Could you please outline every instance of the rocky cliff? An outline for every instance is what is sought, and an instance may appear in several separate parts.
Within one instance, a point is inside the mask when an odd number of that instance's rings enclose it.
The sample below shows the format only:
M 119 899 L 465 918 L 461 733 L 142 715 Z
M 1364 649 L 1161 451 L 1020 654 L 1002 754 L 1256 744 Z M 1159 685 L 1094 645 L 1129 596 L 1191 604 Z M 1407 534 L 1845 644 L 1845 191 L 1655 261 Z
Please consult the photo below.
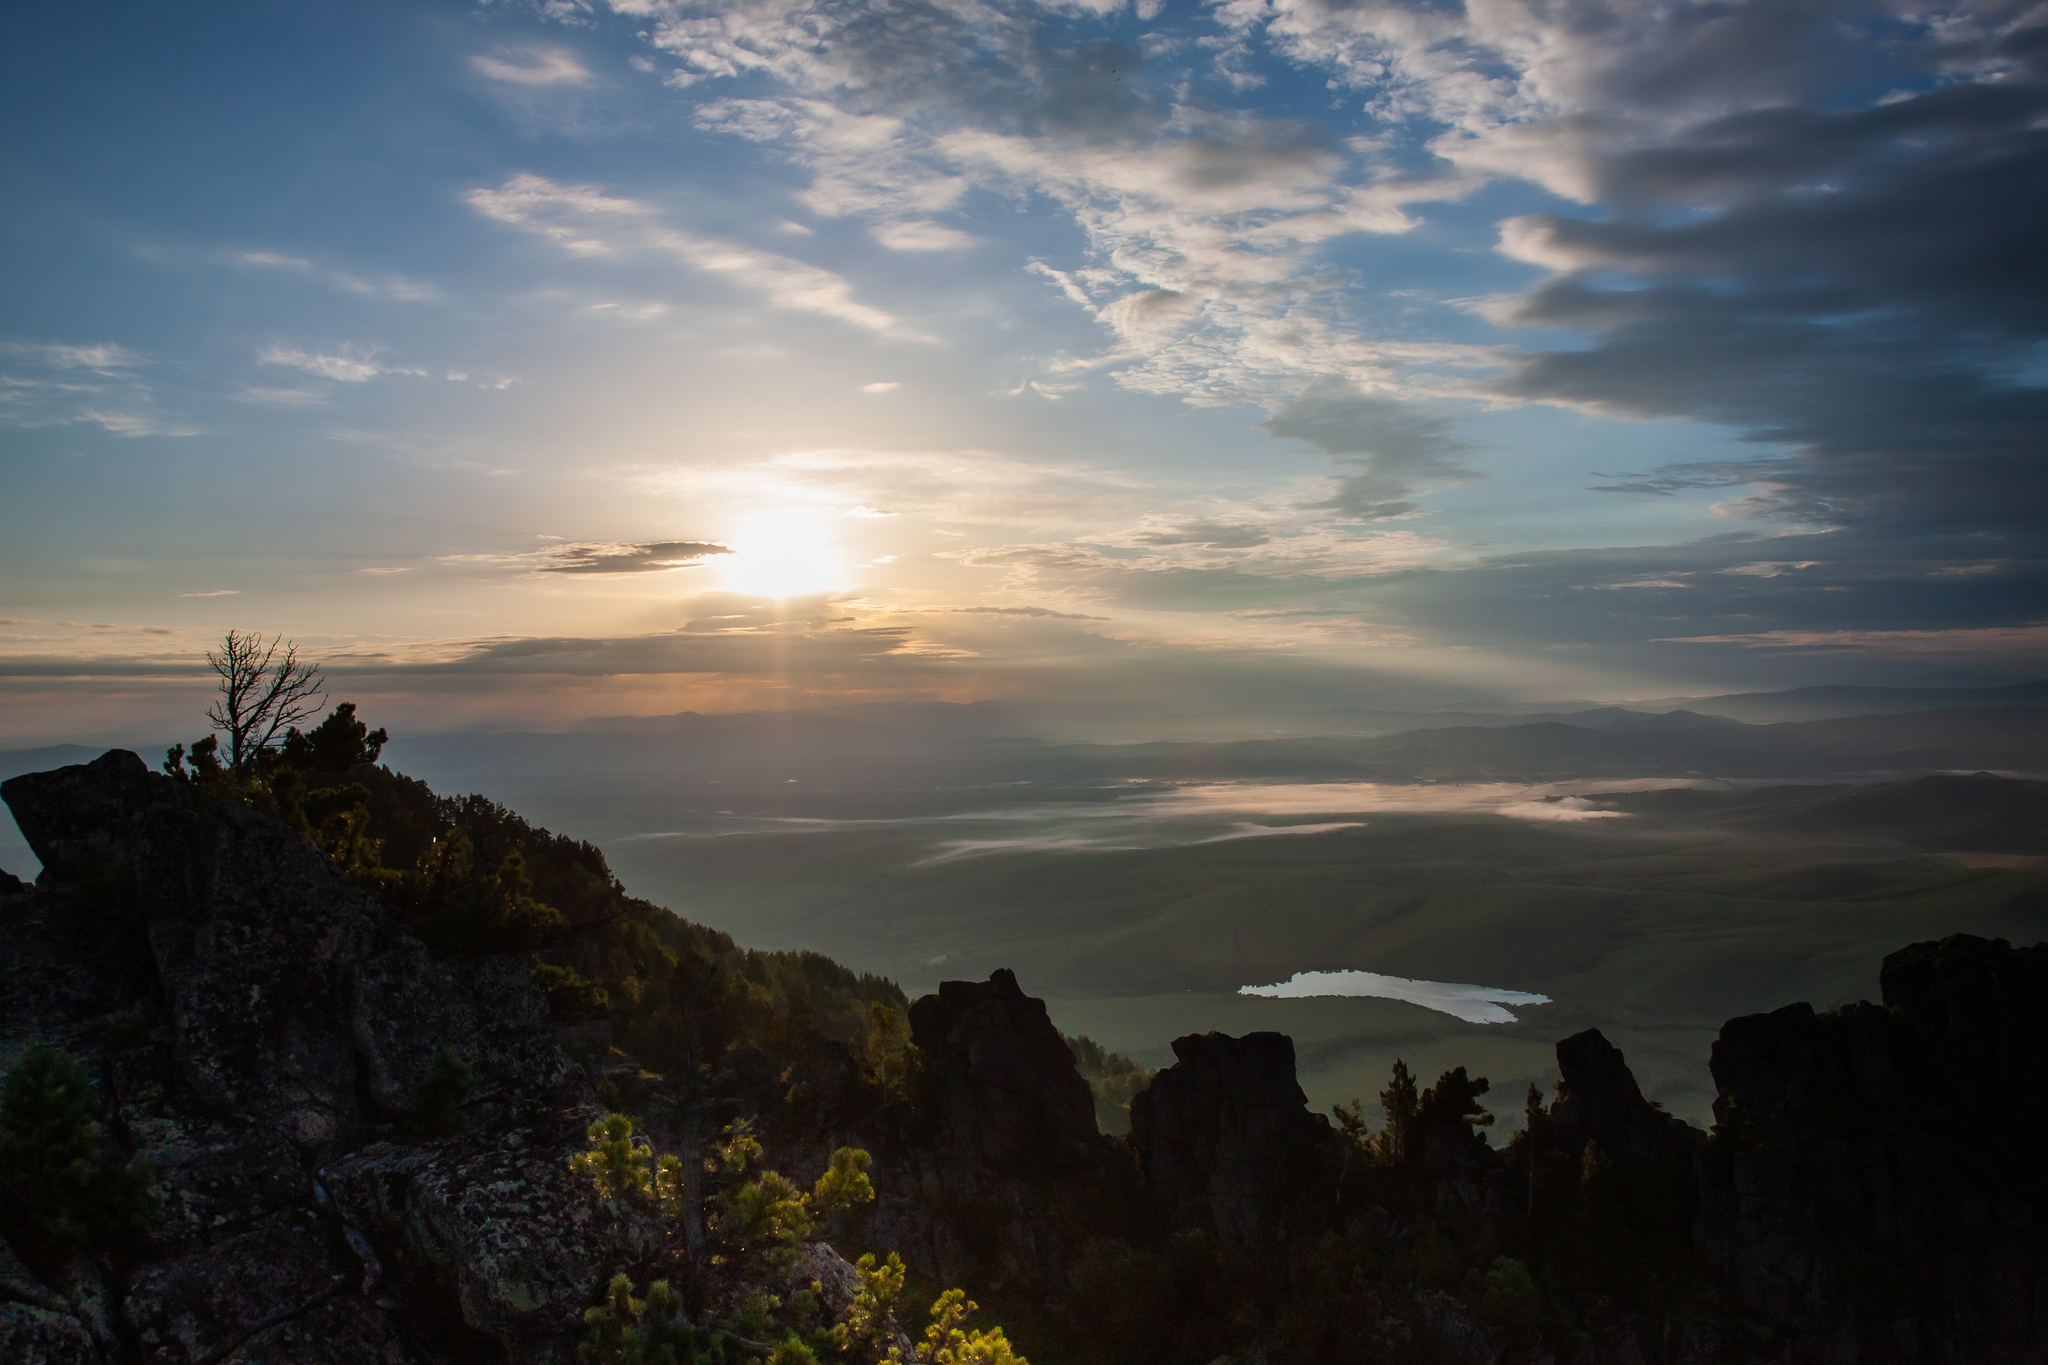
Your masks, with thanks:
M 1240 1252 L 1268 1251 L 1325 1230 L 1335 1222 L 1341 1141 L 1323 1116 L 1311 1114 L 1297 1079 L 1292 1039 L 1268 1031 L 1234 1038 L 1215 1032 L 1178 1038 L 1172 1044 L 1177 1063 L 1160 1072 L 1132 1105 L 1132 1139 L 1154 1214 L 1165 1226 L 1203 1229 Z
M 1870 1361 L 1943 1359 L 1997 1362 L 2048 1361 L 2048 1162 L 2042 1136 L 2048 1116 L 2048 944 L 2015 950 L 2005 943 L 1960 936 L 1911 946 L 1886 958 L 1881 975 L 1883 1005 L 1861 1002 L 1821 1015 L 1805 1004 L 1729 1021 L 1713 1048 L 1718 1136 L 1700 1166 L 1699 1245 L 1747 1306 L 1842 1358 Z

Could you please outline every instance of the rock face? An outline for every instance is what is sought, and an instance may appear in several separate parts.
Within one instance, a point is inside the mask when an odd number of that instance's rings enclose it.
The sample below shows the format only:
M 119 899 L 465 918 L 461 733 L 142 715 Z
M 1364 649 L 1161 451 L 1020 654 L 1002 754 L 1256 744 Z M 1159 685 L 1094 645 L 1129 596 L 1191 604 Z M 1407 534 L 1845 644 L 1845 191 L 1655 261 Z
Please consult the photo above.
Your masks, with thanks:
M 921 1066 L 911 1102 L 882 1113 L 861 1140 L 877 1153 L 879 1198 L 869 1228 L 879 1248 L 899 1251 L 918 1273 L 951 1284 L 977 1271 L 1036 1285 L 1060 1285 L 1085 1242 L 1108 1224 L 1107 1211 L 1128 1206 L 1131 1172 L 1096 1126 L 1092 1094 L 1041 1000 L 1024 995 L 1012 971 L 998 970 L 985 982 L 948 982 L 912 1003 L 908 1017 Z
M 1559 1096 L 1550 1108 L 1550 1123 L 1558 1139 L 1571 1149 L 1582 1150 L 1587 1142 L 1597 1143 L 1607 1156 L 1644 1179 L 1674 1185 L 1690 1195 L 1694 1162 L 1704 1136 L 1685 1122 L 1663 1112 L 1644 1098 L 1621 1052 L 1594 1028 L 1560 1041 L 1555 1048 L 1560 1072 Z
M 1887 957 L 1881 975 L 1884 1006 L 1860 1002 L 1821 1016 L 1804 1004 L 1728 1021 L 1712 1051 L 1718 1135 L 1702 1161 L 1698 1244 L 1746 1302 L 1836 1358 L 1876 1362 L 1930 1359 L 2009 1362 L 2048 1360 L 2048 1183 L 2040 1148 L 2048 1092 L 2048 944 L 2025 949 L 1960 935 L 1910 947 Z
M 1341 1140 L 1322 1116 L 1311 1114 L 1297 1080 L 1292 1040 L 1283 1034 L 1263 1032 L 1236 1038 L 1214 1032 L 1177 1038 L 1172 1045 L 1177 1062 L 1159 1073 L 1132 1104 L 1132 1139 L 1155 1212 L 1170 1225 L 1209 1229 L 1239 1251 L 1268 1250 L 1328 1225 L 1334 1217 L 1333 1180 Z
M 1008 1176 L 1084 1169 L 1098 1161 L 1105 1146 L 1095 1123 L 1093 1097 L 1041 1000 L 1024 995 L 1011 971 L 999 968 L 986 982 L 944 982 L 937 993 L 919 998 L 910 1009 L 911 1037 L 926 1065 L 927 1103 L 931 1108 L 930 1144 L 968 1157 L 991 1172 Z
M 434 959 L 380 899 L 346 880 L 313 845 L 275 819 L 233 804 L 195 810 L 180 786 L 122 750 L 85 765 L 12 779 L 0 791 L 45 870 L 33 894 L 0 894 L 0 1061 L 39 1039 L 68 1049 L 104 1080 L 108 1128 L 156 1172 L 160 1202 L 123 1292 L 111 1295 L 82 1266 L 62 1294 L 0 1267 L 0 1358 L 72 1362 L 133 1358 L 148 1362 L 572 1361 L 579 1314 L 609 1274 L 649 1250 L 658 1230 L 594 1202 L 565 1166 L 595 1112 L 584 1077 L 559 1048 L 545 1002 L 523 958 Z M 476 1081 L 463 1132 L 435 1141 L 409 1140 L 407 1124 L 436 1051 L 444 1046 L 472 1065 Z

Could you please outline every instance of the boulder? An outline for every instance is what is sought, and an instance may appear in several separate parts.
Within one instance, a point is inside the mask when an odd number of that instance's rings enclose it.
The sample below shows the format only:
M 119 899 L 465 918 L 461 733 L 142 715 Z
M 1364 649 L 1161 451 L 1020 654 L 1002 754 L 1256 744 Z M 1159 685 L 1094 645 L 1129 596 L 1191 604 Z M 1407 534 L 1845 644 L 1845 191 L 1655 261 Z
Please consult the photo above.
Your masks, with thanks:
M 316 1177 L 336 1213 L 360 1236 L 384 1279 L 408 1283 L 456 1305 L 465 1327 L 501 1342 L 513 1362 L 573 1361 L 584 1308 L 596 1300 L 612 1273 L 650 1257 L 666 1241 L 668 1225 L 648 1208 L 630 1200 L 597 1198 L 589 1177 L 570 1171 L 567 1157 L 584 1147 L 584 1130 L 599 1111 L 586 1107 L 548 1115 L 545 1126 L 468 1134 L 425 1146 L 373 1143 L 323 1168 Z
M 314 1219 L 271 1219 L 237 1236 L 201 1250 L 144 1265 L 131 1277 L 122 1308 L 144 1361 L 154 1365 L 189 1365 L 217 1360 L 259 1334 L 354 1286 L 353 1265 L 344 1246 Z
M 140 756 L 128 750 L 110 750 L 91 763 L 18 776 L 0 784 L 0 795 L 13 813 L 25 840 L 43 865 L 42 884 L 74 881 L 95 865 L 124 860 L 145 825 L 161 825 L 165 815 L 178 824 L 177 815 L 184 812 L 178 784 L 169 776 L 151 772 Z

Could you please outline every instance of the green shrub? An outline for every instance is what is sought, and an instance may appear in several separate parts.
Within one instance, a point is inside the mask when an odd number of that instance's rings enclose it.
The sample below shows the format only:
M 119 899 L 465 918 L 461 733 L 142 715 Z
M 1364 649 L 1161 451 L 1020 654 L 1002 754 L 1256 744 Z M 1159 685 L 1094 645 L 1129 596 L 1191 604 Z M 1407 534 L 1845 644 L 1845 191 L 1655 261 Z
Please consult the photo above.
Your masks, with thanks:
M 47 1268 L 82 1253 L 112 1250 L 141 1229 L 152 1209 L 152 1173 L 140 1165 L 125 1166 L 104 1147 L 94 1117 L 99 1102 L 85 1067 L 68 1054 L 38 1043 L 8 1072 L 0 1098 L 0 1230 L 25 1258 Z
M 436 1135 L 451 1133 L 463 1126 L 462 1107 L 475 1086 L 474 1069 L 444 1045 L 435 1054 L 427 1077 L 421 1088 L 416 1105 L 416 1122 L 425 1133 Z
M 723 1365 L 727 1357 L 713 1334 L 697 1331 L 688 1321 L 680 1298 L 663 1279 L 649 1283 L 645 1298 L 634 1297 L 630 1277 L 619 1273 L 609 1282 L 605 1302 L 585 1311 L 586 1335 L 578 1347 L 578 1356 L 592 1365 Z
M 1542 1308 L 1538 1287 L 1521 1260 L 1503 1256 L 1495 1259 L 1483 1278 L 1482 1311 L 1490 1321 L 1513 1330 L 1535 1327 L 1541 1319 Z
M 536 955 L 531 958 L 531 977 L 545 994 L 553 1019 L 566 1022 L 596 1018 L 605 1014 L 609 1007 L 608 993 L 604 988 L 583 978 L 572 968 L 545 963 Z

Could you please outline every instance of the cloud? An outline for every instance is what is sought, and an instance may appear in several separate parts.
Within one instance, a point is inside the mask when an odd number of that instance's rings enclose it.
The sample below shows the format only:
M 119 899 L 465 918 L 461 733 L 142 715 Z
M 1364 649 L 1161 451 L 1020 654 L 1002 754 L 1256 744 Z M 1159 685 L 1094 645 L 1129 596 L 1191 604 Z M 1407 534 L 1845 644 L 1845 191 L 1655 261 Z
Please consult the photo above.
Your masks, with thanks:
M 325 405 L 331 400 L 326 393 L 310 389 L 276 388 L 245 385 L 234 396 L 237 401 L 280 407 L 308 407 Z
M 0 355 L 10 359 L 0 373 L 0 424 L 28 428 L 90 423 L 120 437 L 185 436 L 200 434 L 198 427 L 163 412 L 144 373 L 154 363 L 145 355 L 115 343 L 0 342 Z
M 1360 584 L 1382 576 L 1406 573 L 1444 557 L 1445 545 L 1414 533 L 1383 531 L 1361 536 L 1344 535 L 1311 525 L 1268 538 L 1234 535 L 1206 542 L 1161 535 L 1162 544 L 1146 545 L 1140 535 L 1122 537 L 1145 546 L 1139 551 L 1057 542 L 1000 545 L 961 552 L 960 562 L 969 567 L 1002 571 L 1006 589 L 1150 611 L 1209 612 L 1325 604 L 1341 600 Z
M 231 595 L 239 595 L 240 590 L 207 590 L 203 591 L 188 592 L 179 594 L 182 598 L 207 598 Z
M 975 614 L 1065 620 L 1104 621 L 1110 618 L 1086 614 L 1055 611 L 1047 608 L 1023 607 L 974 606 L 946 609 L 957 614 Z
M 862 391 L 866 393 L 875 394 L 887 393 L 900 387 L 900 381 L 878 381 L 862 385 Z
M 472 69 L 491 79 L 529 86 L 585 83 L 591 75 L 571 54 L 557 47 L 500 48 L 492 55 L 481 54 L 470 57 Z
M 267 251 L 244 251 L 230 257 L 234 264 L 300 273 L 348 293 L 407 301 L 422 301 L 438 297 L 438 291 L 431 285 L 394 275 L 387 275 L 375 280 L 317 265 L 310 260 Z
M 145 363 L 144 357 L 131 349 L 110 343 L 86 344 L 9 342 L 0 344 L 0 353 L 16 356 L 58 370 L 84 370 L 111 377 L 119 375 Z
M 1255 526 L 1235 525 L 1199 520 L 1194 520 L 1155 529 L 1136 532 L 1129 539 L 1136 544 L 1157 547 L 1189 545 L 1215 549 L 1235 549 L 1269 544 L 1272 538 L 1267 531 Z
M 1072 301 L 1100 317 L 1110 332 L 1105 360 L 1120 384 L 1204 403 L 1264 401 L 1309 372 L 1335 373 L 1360 382 L 1422 367 L 1469 363 L 1472 348 L 1364 337 L 1338 322 L 1350 282 L 1317 259 L 1325 243 L 1350 233 L 1403 233 L 1416 226 L 1402 205 L 1469 194 L 1477 178 L 1405 175 L 1380 162 L 1371 146 L 1335 143 L 1309 124 L 1233 110 L 1145 79 L 1146 53 L 1117 42 L 1077 35 L 1051 13 L 993 7 L 883 8 L 837 0 L 805 5 L 772 0 L 750 5 L 645 4 L 639 10 L 657 19 L 651 41 L 684 63 L 677 87 L 749 76 L 766 93 L 701 99 L 697 123 L 774 148 L 810 177 L 801 199 L 820 216 L 865 218 L 877 240 L 902 250 L 965 247 L 973 237 L 937 218 L 962 206 L 968 187 L 1059 206 L 1085 234 L 1086 257 L 1067 269 L 1036 263 Z
M 199 428 L 182 426 L 169 422 L 155 413 L 89 408 L 81 410 L 73 420 L 93 422 L 114 435 L 126 437 L 163 436 L 190 436 L 202 434 Z
M 540 235 L 575 257 L 666 255 L 698 269 L 723 276 L 766 297 L 774 306 L 826 315 L 870 331 L 912 339 L 923 339 L 885 312 L 856 301 L 846 280 L 832 272 L 757 249 L 697 236 L 663 225 L 650 205 L 609 195 L 592 186 L 563 186 L 531 174 L 521 174 L 492 189 L 477 188 L 464 196 L 471 206 L 488 217 Z
M 2048 336 L 2048 268 L 2035 244 L 2048 201 L 2048 74 L 2038 13 L 1968 2 L 1934 13 L 1854 0 L 1811 6 L 1636 6 L 1602 0 L 1564 12 L 1523 6 L 1343 5 L 1330 0 L 1280 0 L 1240 26 L 1366 97 L 1368 110 L 1431 130 L 1431 148 L 1472 175 L 1526 179 L 1597 212 L 1523 215 L 1501 223 L 1502 254 L 1554 273 L 1528 294 L 1483 305 L 1485 315 L 1505 325 L 1575 330 L 1591 344 L 1526 353 L 1480 390 L 1510 401 L 1554 402 L 1613 417 L 1684 418 L 1726 426 L 1768 450 L 1754 461 L 1667 466 L 1602 488 L 1651 495 L 1752 482 L 1756 491 L 1723 505 L 1726 515 L 1808 526 L 1885 526 L 1894 534 L 1936 536 L 1968 529 L 2016 539 L 2048 513 L 2048 482 L 2030 455 L 2048 435 L 2048 391 L 2031 379 Z
M 662 572 L 699 565 L 709 556 L 732 553 L 729 548 L 714 543 L 681 541 L 633 544 L 611 543 L 583 543 L 551 547 L 536 572 L 558 574 L 620 574 Z
M 1189 33 L 1135 47 L 1092 35 L 1078 16 L 996 6 L 924 7 L 768 0 L 730 6 L 641 0 L 630 7 L 656 47 L 678 63 L 699 123 L 775 150 L 806 175 L 805 203 L 820 215 L 862 218 L 885 241 L 959 210 L 968 188 L 1058 205 L 1084 236 L 1083 253 L 1028 265 L 1106 329 L 1096 366 L 1124 387 L 1204 404 L 1261 403 L 1281 429 L 1310 429 L 1315 405 L 1450 395 L 1560 404 L 1613 417 L 1679 417 L 1728 427 L 1770 451 L 1756 460 L 1623 473 L 1602 487 L 1642 495 L 1754 483 L 1725 513 L 1810 526 L 1881 522 L 1912 532 L 1978 525 L 2015 536 L 2047 510 L 2037 463 L 2048 393 L 2035 381 L 2048 317 L 2048 267 L 2033 243 L 2048 202 L 2047 97 L 2038 15 L 1986 2 L 1908 13 L 1883 0 L 1803 5 L 1440 5 L 1428 0 L 1285 0 L 1210 8 L 1206 44 L 1224 80 L 1249 89 L 1260 61 L 1292 63 L 1362 104 L 1376 131 L 1349 141 L 1205 96 L 1162 55 Z M 1519 355 L 1375 325 L 1358 282 L 1330 266 L 1326 245 L 1345 234 L 1411 231 L 1410 205 L 1461 198 L 1495 179 L 1523 180 L 1595 211 L 1522 215 L 1501 224 L 1501 252 L 1555 276 L 1530 292 L 1471 306 L 1498 324 L 1575 332 L 1588 342 Z M 1457 443 L 1390 409 L 1352 414 L 1384 439 L 1326 510 L 1365 521 L 1414 514 L 1419 491 L 1475 477 Z
M 1273 437 L 1299 440 L 1315 446 L 1346 464 L 1362 466 L 1365 472 L 1343 478 L 1339 493 L 1318 505 L 1360 522 L 1413 514 L 1419 506 L 1408 499 L 1424 486 L 1466 484 L 1479 477 L 1462 460 L 1471 447 L 1453 435 L 1445 418 L 1416 404 L 1360 391 L 1339 381 L 1323 381 L 1311 386 L 1303 395 L 1278 407 L 1263 426 Z
M 1747 649 L 1795 650 L 1825 652 L 1880 652 L 1888 654 L 1934 653 L 1944 655 L 1985 652 L 2007 655 L 2048 650 L 2048 621 L 2039 621 L 2020 626 L 1958 630 L 1784 630 L 1745 634 L 1670 637 L 1656 642 L 1687 644 L 1731 644 Z
M 1107 531 L 1157 503 L 1158 494 L 1140 479 L 1084 462 L 1021 458 L 985 450 L 887 450 L 824 448 L 784 452 L 761 460 L 634 467 L 618 470 L 619 476 L 658 495 L 815 509 L 858 517 L 897 516 L 947 524 L 1036 524 L 1051 520 Z
M 979 239 L 968 233 L 929 220 L 901 222 L 879 225 L 872 232 L 879 243 L 894 250 L 920 252 L 960 250 L 976 245 Z
M 344 344 L 332 353 L 318 353 L 273 343 L 257 353 L 258 364 L 285 366 L 299 369 L 326 379 L 347 383 L 361 383 L 383 374 L 423 374 L 418 370 L 387 367 L 375 360 L 380 348 Z

